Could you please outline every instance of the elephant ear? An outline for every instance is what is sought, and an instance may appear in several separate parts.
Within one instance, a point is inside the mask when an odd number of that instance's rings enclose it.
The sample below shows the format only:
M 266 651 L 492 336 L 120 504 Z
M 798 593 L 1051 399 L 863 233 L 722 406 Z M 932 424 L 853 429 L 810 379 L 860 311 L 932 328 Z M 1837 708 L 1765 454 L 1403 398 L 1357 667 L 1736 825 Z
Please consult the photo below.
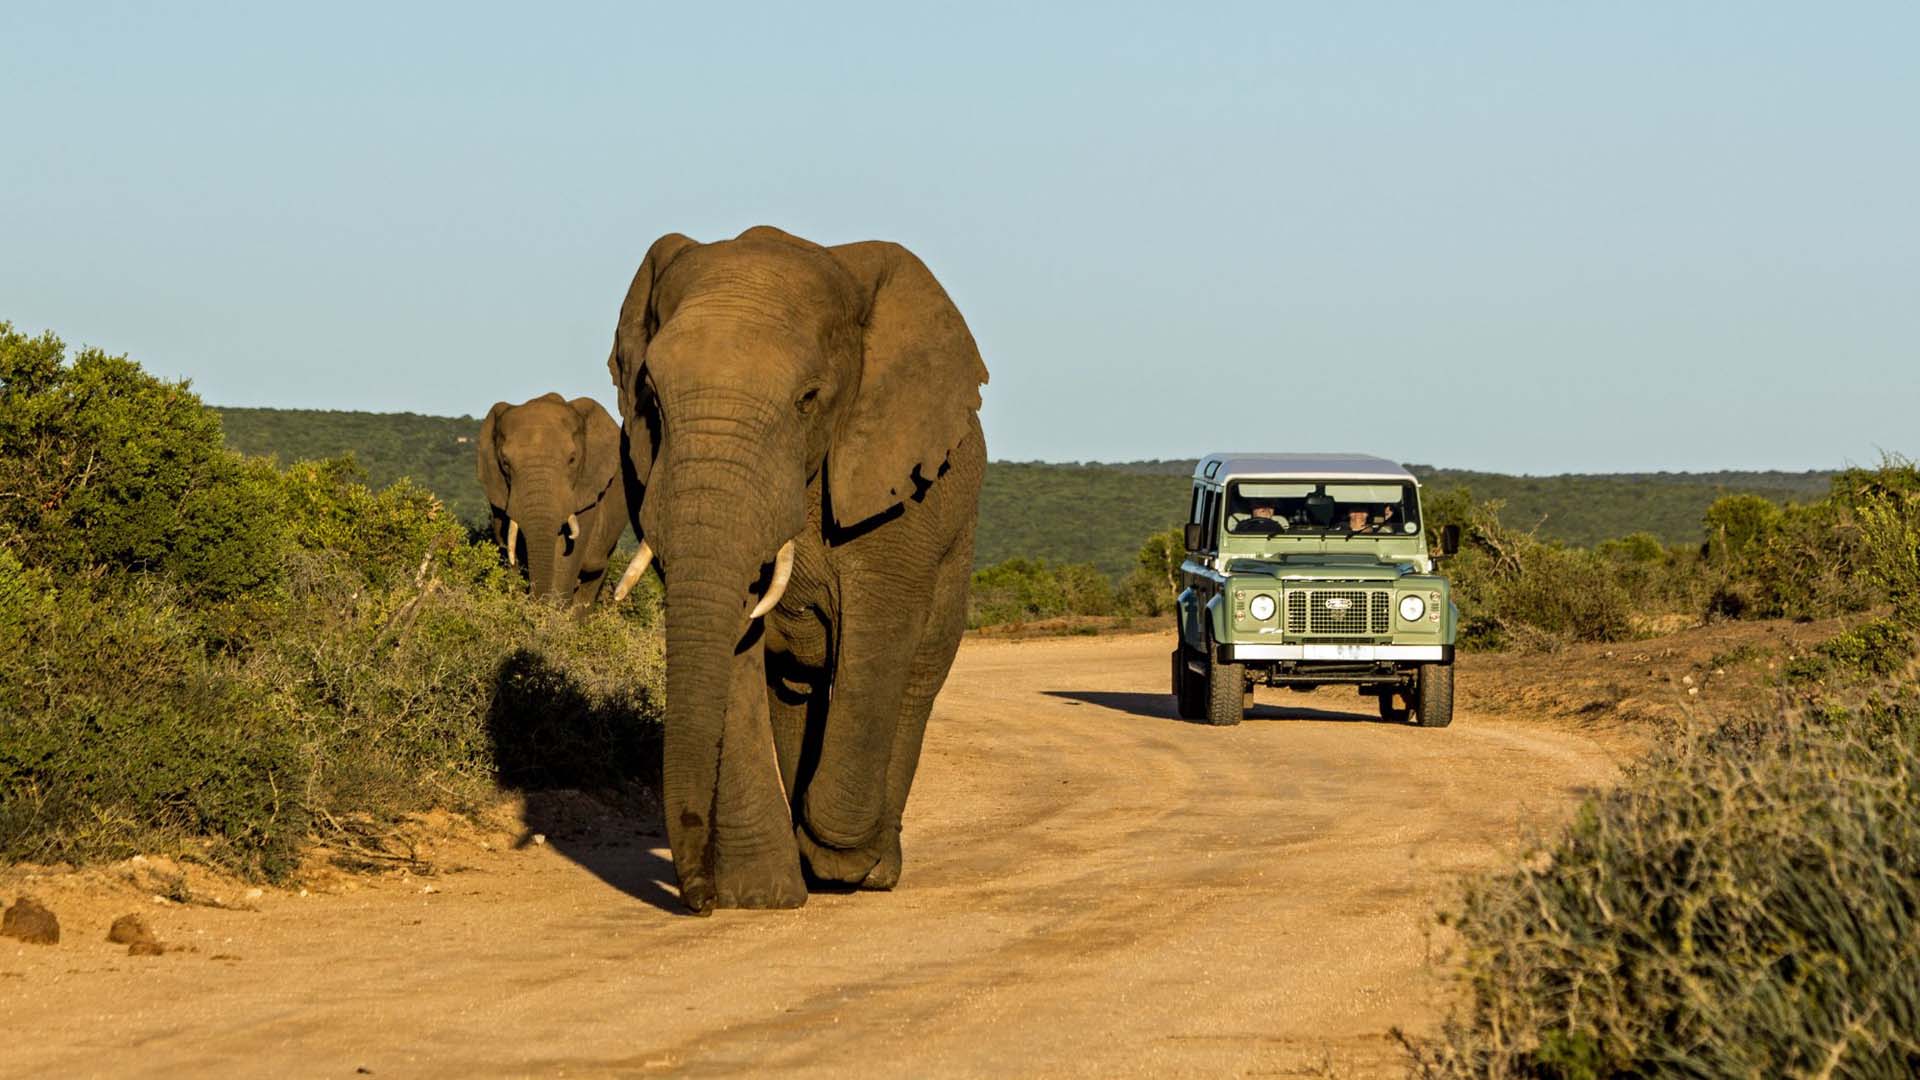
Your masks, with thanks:
M 477 469 L 478 476 L 491 506 L 504 509 L 508 501 L 508 487 L 507 478 L 499 464 L 495 435 L 498 421 L 502 414 L 511 407 L 507 402 L 501 401 L 495 404 L 484 419 L 476 445 Z
M 567 402 L 580 417 L 584 434 L 585 461 L 581 470 L 581 484 L 575 495 L 576 510 L 583 511 L 599 502 L 620 475 L 621 429 L 598 402 L 592 398 L 582 397 Z
M 660 275 L 678 254 L 697 243 L 680 233 L 669 233 L 660 237 L 650 246 L 631 283 L 621 307 L 614 340 L 608 363 L 609 373 L 617 391 L 620 417 L 624 423 L 635 416 L 637 386 L 641 377 L 647 347 L 661 322 L 654 308 L 654 291 Z
M 989 375 L 963 317 L 928 268 L 906 248 L 891 242 L 861 242 L 828 249 L 856 280 L 867 298 L 860 388 L 842 416 L 828 455 L 828 482 L 834 522 L 846 528 L 885 512 L 915 492 L 916 477 L 923 483 L 935 479 L 952 449 L 966 436 L 981 402 L 980 389 Z

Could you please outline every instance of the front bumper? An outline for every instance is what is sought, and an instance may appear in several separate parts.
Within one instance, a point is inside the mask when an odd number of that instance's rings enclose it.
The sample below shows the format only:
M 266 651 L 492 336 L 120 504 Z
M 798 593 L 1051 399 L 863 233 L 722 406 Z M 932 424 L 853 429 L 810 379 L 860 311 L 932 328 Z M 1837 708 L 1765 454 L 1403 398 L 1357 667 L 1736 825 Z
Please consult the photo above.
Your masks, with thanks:
M 1311 643 L 1307 644 L 1253 644 L 1223 645 L 1219 647 L 1224 662 L 1266 661 L 1403 662 L 1436 662 L 1449 664 L 1453 661 L 1454 645 L 1385 645 L 1358 643 Z

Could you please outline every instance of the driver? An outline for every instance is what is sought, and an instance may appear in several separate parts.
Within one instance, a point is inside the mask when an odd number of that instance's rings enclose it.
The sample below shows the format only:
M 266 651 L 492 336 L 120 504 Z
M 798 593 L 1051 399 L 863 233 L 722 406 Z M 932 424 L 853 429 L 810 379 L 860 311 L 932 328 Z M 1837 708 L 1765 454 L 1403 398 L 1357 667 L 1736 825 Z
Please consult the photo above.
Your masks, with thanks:
M 1248 506 L 1249 519 L 1246 523 L 1247 530 L 1255 532 L 1268 533 L 1284 530 L 1287 526 L 1285 520 L 1277 516 L 1275 501 L 1256 497 L 1249 499 Z

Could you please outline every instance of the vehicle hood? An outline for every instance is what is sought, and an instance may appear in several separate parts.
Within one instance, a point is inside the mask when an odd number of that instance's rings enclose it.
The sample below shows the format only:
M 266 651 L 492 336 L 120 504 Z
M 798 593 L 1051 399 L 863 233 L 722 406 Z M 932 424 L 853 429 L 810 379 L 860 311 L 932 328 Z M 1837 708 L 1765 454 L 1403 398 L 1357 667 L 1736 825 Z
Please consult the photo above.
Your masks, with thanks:
M 1236 558 L 1230 561 L 1227 568 L 1229 573 L 1238 576 L 1264 575 L 1283 581 L 1394 581 L 1417 572 L 1417 566 L 1409 561 L 1384 562 L 1366 556 L 1323 554 L 1315 553 L 1257 558 Z

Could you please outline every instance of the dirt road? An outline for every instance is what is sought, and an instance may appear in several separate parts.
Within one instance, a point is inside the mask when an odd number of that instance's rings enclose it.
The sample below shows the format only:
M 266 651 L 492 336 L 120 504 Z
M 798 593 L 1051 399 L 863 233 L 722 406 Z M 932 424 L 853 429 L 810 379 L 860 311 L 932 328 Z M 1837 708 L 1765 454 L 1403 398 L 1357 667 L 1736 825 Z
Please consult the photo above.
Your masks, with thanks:
M 894 894 L 816 895 L 801 912 L 678 915 L 662 841 L 613 820 L 570 840 L 457 853 L 463 872 L 382 881 L 339 895 L 269 892 L 248 911 L 145 904 L 160 935 L 195 950 L 137 959 L 102 940 L 117 898 L 73 908 L 61 946 L 0 945 L 0 1074 L 383 1077 L 706 1075 L 717 1074 L 1047 1076 L 1397 1075 L 1389 1026 L 1432 1027 L 1442 980 L 1432 962 L 1432 912 L 1462 871 L 1490 864 L 1615 771 L 1610 750 L 1580 735 L 1475 716 L 1469 679 L 1455 726 L 1438 732 L 1380 723 L 1351 691 L 1303 695 L 1263 690 L 1249 722 L 1223 730 L 1174 721 L 1165 687 L 1168 636 L 967 643 L 935 711 L 906 832 L 907 876 Z

